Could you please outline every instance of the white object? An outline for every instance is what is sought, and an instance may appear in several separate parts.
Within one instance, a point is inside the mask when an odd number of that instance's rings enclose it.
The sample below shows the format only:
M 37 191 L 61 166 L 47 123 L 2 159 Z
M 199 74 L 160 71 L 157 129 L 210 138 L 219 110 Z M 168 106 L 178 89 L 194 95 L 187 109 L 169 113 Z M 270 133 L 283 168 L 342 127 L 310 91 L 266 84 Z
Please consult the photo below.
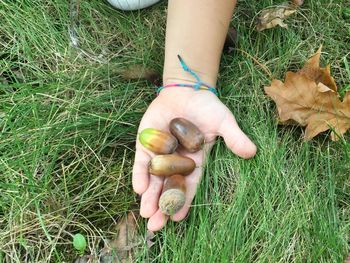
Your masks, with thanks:
M 116 8 L 126 11 L 129 11 L 141 9 L 148 7 L 160 1 L 161 0 L 107 0 L 110 4 Z

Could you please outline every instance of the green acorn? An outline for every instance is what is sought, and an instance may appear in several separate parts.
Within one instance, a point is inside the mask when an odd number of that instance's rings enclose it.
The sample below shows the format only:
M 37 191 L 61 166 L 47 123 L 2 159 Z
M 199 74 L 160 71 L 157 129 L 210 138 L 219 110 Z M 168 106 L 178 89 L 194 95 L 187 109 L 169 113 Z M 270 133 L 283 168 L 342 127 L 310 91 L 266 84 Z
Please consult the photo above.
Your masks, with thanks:
M 178 145 L 178 141 L 177 140 L 174 136 L 167 132 L 162 131 L 152 128 L 147 128 L 143 130 L 142 130 L 139 136 L 139 140 L 142 145 L 149 150 L 157 154 L 168 154 L 173 153 L 176 149 Z
M 78 233 L 73 236 L 73 244 L 74 248 L 78 250 L 81 253 L 83 253 L 86 248 L 87 244 L 85 237 L 82 234 Z

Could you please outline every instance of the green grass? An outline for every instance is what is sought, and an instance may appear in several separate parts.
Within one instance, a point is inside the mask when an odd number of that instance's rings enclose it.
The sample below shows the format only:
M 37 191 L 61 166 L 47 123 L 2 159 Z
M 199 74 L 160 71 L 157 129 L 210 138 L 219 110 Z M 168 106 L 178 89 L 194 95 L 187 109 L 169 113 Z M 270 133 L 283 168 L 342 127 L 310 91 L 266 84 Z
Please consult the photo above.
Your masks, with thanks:
M 0 252 L 0 257 L 10 262 L 68 262 L 77 257 L 71 242 L 73 234 L 80 232 L 87 236 L 89 245 L 86 253 L 96 253 L 102 240 L 113 236 L 115 222 L 134 206 L 137 200 L 131 189 L 131 171 L 137 126 L 145 110 L 154 97 L 154 88 L 145 82 L 124 82 L 117 73 L 129 65 L 140 64 L 162 70 L 166 13 L 164 3 L 140 12 L 124 13 L 113 9 L 103 1 L 81 1 L 80 25 L 79 32 L 83 48 L 98 57 L 101 63 L 82 54 L 70 45 L 68 31 L 70 21 L 68 1 L 21 0 L 13 1 L 0 0 Z M 255 159 L 245 161 L 232 155 L 220 139 L 214 147 L 191 211 L 187 219 L 179 223 L 171 223 L 155 237 L 156 244 L 149 250 L 145 247 L 139 251 L 135 260 L 143 262 L 342 262 L 350 247 L 350 148 L 349 135 L 337 142 L 330 141 L 328 134 L 323 134 L 308 143 L 302 140 L 303 129 L 294 127 L 279 127 L 276 120 L 275 105 L 264 95 L 263 86 L 270 84 L 270 79 L 252 57 L 268 68 L 274 77 L 282 79 L 286 70 L 298 70 L 306 59 L 323 43 L 323 63 L 331 63 L 332 71 L 339 87 L 347 87 L 350 81 L 349 64 L 350 24 L 340 15 L 347 1 L 308 0 L 297 14 L 288 19 L 289 30 L 278 28 L 260 33 L 253 30 L 254 17 L 260 9 L 277 3 L 266 0 L 261 1 L 239 1 L 232 23 L 239 31 L 239 50 L 223 56 L 220 74 L 221 100 L 231 108 L 243 130 L 257 143 L 259 150 Z M 145 233 L 145 221 L 140 219 L 140 232 Z

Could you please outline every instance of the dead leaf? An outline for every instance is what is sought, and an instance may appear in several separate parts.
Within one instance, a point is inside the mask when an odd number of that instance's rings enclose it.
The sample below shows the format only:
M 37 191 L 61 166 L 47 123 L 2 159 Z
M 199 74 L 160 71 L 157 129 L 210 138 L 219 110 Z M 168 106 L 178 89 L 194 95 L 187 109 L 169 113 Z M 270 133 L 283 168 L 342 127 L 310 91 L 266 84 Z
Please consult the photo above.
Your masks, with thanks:
M 272 28 L 278 25 L 283 28 L 288 28 L 288 25 L 284 23 L 284 19 L 288 18 L 291 15 L 295 13 L 297 9 L 295 5 L 281 5 L 273 8 L 269 8 L 262 10 L 258 18 L 257 19 L 257 23 L 256 27 L 258 31 L 263 31 L 263 30 Z
M 327 86 L 320 82 L 317 84 L 317 90 L 320 92 L 324 92 L 331 91 L 335 92 L 335 91 L 331 89 Z
M 124 263 L 128 262 L 132 262 L 133 254 L 132 255 L 133 249 L 142 244 L 142 237 L 137 235 L 137 227 L 136 220 L 137 216 L 133 212 L 129 212 L 128 215 L 119 222 L 116 228 L 118 232 L 118 235 L 116 239 L 106 242 L 105 246 L 102 250 L 100 254 L 100 259 L 101 263 L 105 263 L 120 262 Z
M 136 64 L 120 72 L 121 77 L 125 80 L 140 80 L 140 79 L 149 81 L 151 83 L 157 86 L 161 86 L 162 82 L 162 77 L 160 73 L 154 69 L 148 68 L 146 68 L 142 65 L 140 65 Z
M 344 262 L 345 263 L 350 263 L 350 252 L 345 259 Z
M 305 139 L 309 140 L 318 134 L 329 129 L 333 129 L 331 137 L 334 140 L 338 139 L 337 135 L 342 136 L 350 127 L 350 92 L 347 92 L 342 103 L 337 93 L 323 84 L 320 85 L 299 71 L 298 73 L 287 72 L 284 84 L 282 81 L 274 79 L 269 87 L 265 87 L 265 91 L 276 103 L 281 123 L 291 120 L 295 121 L 302 126 L 306 126 Z
M 223 51 L 226 52 L 230 53 L 237 45 L 238 43 L 238 35 L 237 31 L 234 27 L 230 27 L 227 34 L 224 45 Z
M 82 256 L 78 258 L 73 262 L 75 263 L 92 263 L 96 262 L 96 258 L 91 255 L 85 255 L 83 256 Z
M 150 248 L 155 243 L 151 240 L 156 236 L 152 231 L 148 231 L 144 237 L 138 234 L 137 227 L 137 219 L 139 218 L 139 214 L 135 212 L 129 212 L 126 216 L 121 219 L 116 225 L 115 230 L 117 234 L 115 238 L 111 240 L 105 240 L 105 243 L 98 256 L 98 259 L 91 255 L 86 255 L 76 259 L 75 263 L 90 263 L 94 262 L 105 263 L 113 263 L 117 262 L 122 263 L 130 263 L 134 262 L 134 256 L 138 249 L 145 245 L 145 240 L 147 244 L 147 248 Z
M 146 237 L 147 247 L 150 248 L 156 243 L 152 241 L 155 236 L 154 232 L 149 230 L 148 230 L 146 234 Z
M 322 49 L 322 45 L 315 54 L 306 62 L 304 66 L 299 72 L 300 74 L 304 75 L 312 80 L 314 80 L 318 85 L 319 81 L 331 89 L 335 91 L 337 91 L 337 87 L 333 77 L 331 76 L 330 71 L 330 65 L 328 65 L 324 68 L 320 68 L 320 58 Z

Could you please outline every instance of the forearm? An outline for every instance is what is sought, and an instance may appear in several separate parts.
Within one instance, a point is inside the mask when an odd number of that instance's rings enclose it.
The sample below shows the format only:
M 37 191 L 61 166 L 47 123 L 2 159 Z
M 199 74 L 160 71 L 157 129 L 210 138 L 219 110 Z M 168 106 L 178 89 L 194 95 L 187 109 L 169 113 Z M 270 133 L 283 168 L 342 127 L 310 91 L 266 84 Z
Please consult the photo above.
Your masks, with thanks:
M 181 81 L 186 82 L 193 80 L 191 76 L 181 68 L 180 64 L 177 57 L 178 53 L 184 59 L 188 66 L 196 72 L 204 81 L 215 87 L 219 67 L 220 59 L 223 47 L 229 24 L 236 2 L 235 0 L 169 0 L 165 50 L 165 58 L 163 78 L 164 84 Z

